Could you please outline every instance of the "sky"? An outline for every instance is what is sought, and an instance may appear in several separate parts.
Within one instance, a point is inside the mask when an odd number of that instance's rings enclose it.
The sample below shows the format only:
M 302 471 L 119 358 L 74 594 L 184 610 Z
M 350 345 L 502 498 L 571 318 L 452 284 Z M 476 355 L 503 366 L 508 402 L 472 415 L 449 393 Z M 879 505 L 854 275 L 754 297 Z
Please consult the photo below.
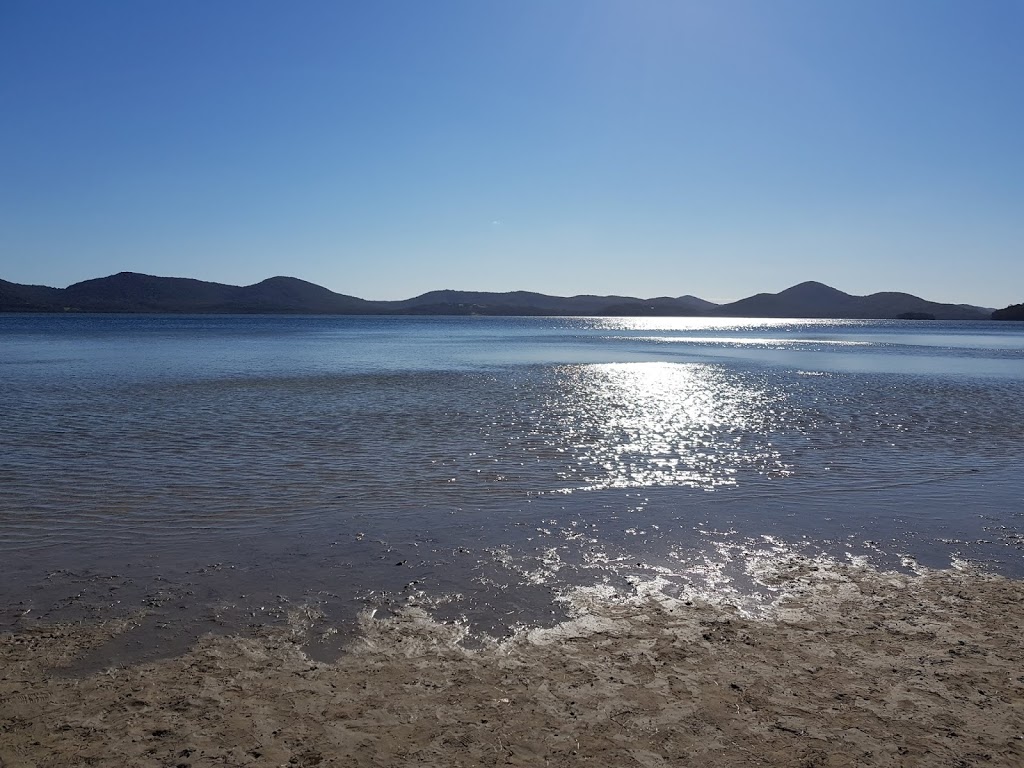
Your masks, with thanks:
M 531 290 L 552 294 L 693 295 L 722 302 L 815 279 L 854 294 L 898 289 L 939 301 L 1001 307 L 1024 299 L 1024 0 L 621 0 L 465 0 L 342 2 L 0 0 L 0 279 L 58 286 L 125 270 L 246 285 L 282 273 L 367 299 L 405 299 L 432 289 Z

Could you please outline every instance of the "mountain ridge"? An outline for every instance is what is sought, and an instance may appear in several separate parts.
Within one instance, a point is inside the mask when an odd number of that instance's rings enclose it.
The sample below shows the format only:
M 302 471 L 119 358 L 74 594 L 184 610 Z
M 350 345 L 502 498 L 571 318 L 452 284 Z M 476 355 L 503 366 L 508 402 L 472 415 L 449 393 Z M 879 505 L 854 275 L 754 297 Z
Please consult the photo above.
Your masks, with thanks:
M 775 294 L 761 293 L 719 307 L 714 313 L 719 315 L 780 318 L 865 319 L 930 319 L 948 320 L 990 319 L 993 309 L 968 305 L 932 302 L 911 294 L 899 292 L 879 292 L 863 296 L 851 295 L 816 281 L 806 281 Z
M 163 277 L 131 272 L 120 273 L 79 282 L 62 289 L 0 281 L 0 312 L 194 313 L 199 314 L 329 314 L 508 315 L 702 316 L 847 319 L 892 319 L 897 318 L 958 320 L 989 319 L 993 310 L 971 305 L 937 303 L 903 292 L 883 292 L 857 297 L 819 282 L 805 281 L 777 293 L 761 293 L 726 304 L 718 304 L 690 295 L 641 298 L 614 295 L 604 296 L 586 294 L 563 297 L 528 291 L 486 292 L 439 290 L 398 301 L 373 301 L 335 292 L 311 282 L 288 276 L 276 276 L 244 287 L 180 277 Z

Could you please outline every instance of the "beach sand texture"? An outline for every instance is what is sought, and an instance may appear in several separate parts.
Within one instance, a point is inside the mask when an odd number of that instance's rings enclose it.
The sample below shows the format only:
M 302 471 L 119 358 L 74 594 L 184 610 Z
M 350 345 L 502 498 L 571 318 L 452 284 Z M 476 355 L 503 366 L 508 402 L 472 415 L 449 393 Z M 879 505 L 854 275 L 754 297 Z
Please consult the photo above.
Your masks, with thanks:
M 313 662 L 302 650 L 307 623 L 297 610 L 290 628 L 267 629 L 254 637 L 207 636 L 183 656 L 75 677 L 59 669 L 131 624 L 123 621 L 97 626 L 36 626 L 0 637 L 0 760 L 5 768 L 17 766 L 644 766 L 1024 766 L 1024 584 L 963 569 L 901 576 L 856 566 L 830 567 L 791 557 L 774 576 L 790 593 L 764 618 L 747 618 L 728 606 L 680 603 L 643 589 L 628 598 L 577 594 L 578 617 L 553 628 L 527 631 L 502 641 L 462 644 L 463 628 L 435 623 L 417 608 L 384 620 L 365 617 L 358 641 L 334 663 Z

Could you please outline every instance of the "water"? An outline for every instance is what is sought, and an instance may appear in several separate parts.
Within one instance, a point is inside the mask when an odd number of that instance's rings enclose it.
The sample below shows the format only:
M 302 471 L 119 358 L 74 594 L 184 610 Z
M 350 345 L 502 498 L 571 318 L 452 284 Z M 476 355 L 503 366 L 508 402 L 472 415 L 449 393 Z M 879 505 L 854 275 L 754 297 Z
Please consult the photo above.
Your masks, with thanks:
M 657 578 L 667 592 L 728 595 L 751 611 L 768 595 L 749 567 L 763 553 L 797 552 L 863 558 L 879 567 L 944 566 L 962 558 L 1011 576 L 1024 576 L 1024 487 L 1017 463 L 1024 436 L 1024 329 L 1014 323 L 598 318 L 253 317 L 0 315 L 0 627 L 25 619 L 98 618 L 145 609 L 150 617 L 113 655 L 172 649 L 211 629 L 234 630 L 277 619 L 295 602 L 314 602 L 323 609 L 326 638 L 366 606 L 386 611 L 411 602 L 496 635 L 519 623 L 543 623 L 559 616 L 558 595 L 573 585 L 601 584 L 628 591 L 632 580 Z

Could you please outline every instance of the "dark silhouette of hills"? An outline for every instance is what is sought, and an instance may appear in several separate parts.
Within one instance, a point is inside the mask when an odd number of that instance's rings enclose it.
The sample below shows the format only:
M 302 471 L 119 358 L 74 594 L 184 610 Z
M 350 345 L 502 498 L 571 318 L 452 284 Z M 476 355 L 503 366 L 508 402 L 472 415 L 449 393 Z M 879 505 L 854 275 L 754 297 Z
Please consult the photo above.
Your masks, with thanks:
M 417 314 L 426 315 L 581 315 L 604 314 L 631 315 L 657 314 L 670 315 L 698 315 L 717 305 L 692 296 L 648 300 L 619 296 L 587 296 L 559 297 L 524 291 L 497 293 L 442 290 L 400 301 L 369 301 L 333 292 L 315 284 L 289 277 L 274 277 L 253 285 L 241 287 L 184 278 L 159 277 L 123 271 L 114 275 L 73 284 L 65 289 L 20 285 L 0 280 L 0 311 L 171 313 Z
M 976 306 L 935 303 L 910 294 L 894 292 L 884 292 L 863 296 L 854 296 L 817 282 L 807 281 L 776 294 L 762 293 L 717 308 L 712 314 L 739 317 L 812 318 L 839 319 L 893 319 L 903 317 L 909 319 L 969 320 L 990 319 L 990 310 Z
M 184 278 L 167 278 L 123 271 L 115 275 L 80 282 L 63 289 L 17 284 L 0 280 L 0 312 L 191 313 L 501 315 L 712 316 L 835 318 L 989 319 L 992 310 L 973 306 L 934 303 L 906 293 L 880 293 L 857 297 L 816 282 L 805 282 L 776 294 L 761 293 L 723 306 L 690 295 L 644 299 L 630 297 L 585 295 L 561 297 L 523 291 L 501 293 L 441 290 L 400 301 L 370 301 L 333 292 L 320 286 L 291 277 L 274 277 L 249 286 L 235 286 Z
M 1024 304 L 1015 304 L 1002 309 L 995 310 L 991 315 L 991 319 L 996 320 L 1009 320 L 1024 321 Z
M 63 292 L 59 289 L 42 286 L 28 285 L 22 285 L 0 280 L 0 311 L 55 311 L 55 305 L 59 302 Z
M 479 314 L 502 315 L 628 315 L 664 314 L 682 316 L 699 315 L 718 305 L 692 296 L 644 300 L 630 297 L 582 295 L 561 297 L 523 291 L 502 293 L 443 290 L 430 292 L 407 300 L 387 303 L 413 314 Z
M 253 285 L 241 287 L 184 278 L 159 277 L 129 272 L 123 272 L 108 277 L 93 279 L 74 284 L 65 289 L 20 285 L 0 280 L 0 311 L 44 311 L 167 313 L 290 313 L 331 314 L 374 313 L 374 303 L 336 293 L 315 284 L 289 277 L 274 277 Z

